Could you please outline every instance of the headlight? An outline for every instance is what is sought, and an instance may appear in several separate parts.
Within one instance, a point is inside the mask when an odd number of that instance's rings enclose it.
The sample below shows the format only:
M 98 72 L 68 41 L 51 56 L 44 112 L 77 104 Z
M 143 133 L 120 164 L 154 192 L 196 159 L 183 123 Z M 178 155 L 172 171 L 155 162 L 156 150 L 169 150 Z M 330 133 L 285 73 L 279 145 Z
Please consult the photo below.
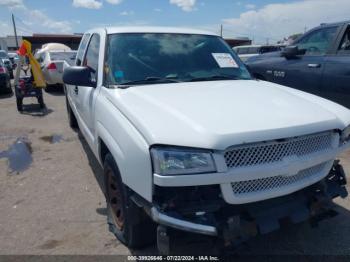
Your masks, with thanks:
M 211 153 L 207 151 L 197 150 L 180 149 L 176 148 L 152 148 L 151 151 L 154 169 L 155 173 L 162 175 L 176 175 L 193 174 L 215 172 L 216 170 L 213 158 Z
M 350 126 L 347 127 L 347 128 L 342 131 L 341 138 L 341 143 L 345 143 L 350 141 Z

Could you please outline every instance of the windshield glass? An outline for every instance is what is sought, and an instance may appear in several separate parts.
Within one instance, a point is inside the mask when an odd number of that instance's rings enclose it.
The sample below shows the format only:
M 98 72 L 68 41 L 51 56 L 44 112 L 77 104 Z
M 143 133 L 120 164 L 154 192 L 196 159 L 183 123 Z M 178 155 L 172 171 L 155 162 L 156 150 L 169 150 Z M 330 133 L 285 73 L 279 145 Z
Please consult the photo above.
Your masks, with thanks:
M 69 65 L 73 65 L 75 61 L 76 56 L 76 52 L 50 52 L 50 57 L 52 61 L 63 60 L 65 60 Z
M 0 51 L 0 58 L 4 59 L 5 57 L 7 60 L 8 56 L 7 53 L 4 51 Z
M 119 34 L 109 35 L 106 58 L 105 73 L 106 85 L 134 84 L 145 84 L 145 79 L 149 83 L 196 81 L 236 79 L 251 79 L 251 76 L 243 64 L 232 50 L 221 38 L 215 36 L 180 34 L 172 34 L 133 33 L 129 34 Z

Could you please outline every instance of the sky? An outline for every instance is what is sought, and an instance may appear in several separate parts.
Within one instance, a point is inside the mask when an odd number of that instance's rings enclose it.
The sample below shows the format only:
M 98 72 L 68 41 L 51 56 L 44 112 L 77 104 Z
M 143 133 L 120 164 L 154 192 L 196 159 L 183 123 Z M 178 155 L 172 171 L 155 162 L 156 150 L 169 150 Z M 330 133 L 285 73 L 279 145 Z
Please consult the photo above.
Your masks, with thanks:
M 81 33 L 93 27 L 110 26 L 168 26 L 187 27 L 208 30 L 220 34 L 220 27 L 222 23 L 224 36 L 229 38 L 238 37 L 249 37 L 256 43 L 275 42 L 295 33 L 301 33 L 322 23 L 350 20 L 350 0 L 220 0 L 0 0 L 0 36 L 13 35 L 11 16 L 13 12 L 20 36 L 35 33 L 57 33 L 62 34 Z

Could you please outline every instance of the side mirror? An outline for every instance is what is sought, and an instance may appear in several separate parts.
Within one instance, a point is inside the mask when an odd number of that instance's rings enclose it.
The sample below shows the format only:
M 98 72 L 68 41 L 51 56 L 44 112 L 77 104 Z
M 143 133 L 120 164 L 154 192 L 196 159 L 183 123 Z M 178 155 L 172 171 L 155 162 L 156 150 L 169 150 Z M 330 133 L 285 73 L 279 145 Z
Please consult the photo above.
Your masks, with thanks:
M 302 55 L 304 55 L 306 51 L 305 49 L 299 49 L 298 46 L 289 46 L 285 47 L 281 54 L 281 55 L 287 59 L 290 59 L 297 58 L 297 56 Z
M 94 73 L 91 68 L 87 67 L 75 66 L 71 66 L 73 67 L 69 67 L 65 68 L 63 75 L 63 81 L 65 84 L 79 86 L 84 86 L 93 87 L 95 88 L 97 84 L 95 78 L 94 80 L 93 73 Z

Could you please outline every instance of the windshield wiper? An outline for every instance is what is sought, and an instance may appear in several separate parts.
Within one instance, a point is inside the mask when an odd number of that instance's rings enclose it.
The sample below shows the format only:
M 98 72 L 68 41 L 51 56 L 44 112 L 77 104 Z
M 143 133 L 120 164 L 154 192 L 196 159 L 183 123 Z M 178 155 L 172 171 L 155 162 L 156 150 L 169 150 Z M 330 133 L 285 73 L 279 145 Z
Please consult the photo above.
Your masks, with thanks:
M 212 75 L 214 76 L 202 77 L 195 77 L 188 80 L 186 81 L 190 82 L 205 81 L 225 80 L 237 80 L 238 78 L 233 76 L 217 75 Z
M 153 77 L 148 77 L 144 79 L 128 81 L 120 83 L 118 85 L 119 88 L 127 88 L 133 85 L 149 84 L 158 83 L 180 83 L 181 81 L 171 78 Z

